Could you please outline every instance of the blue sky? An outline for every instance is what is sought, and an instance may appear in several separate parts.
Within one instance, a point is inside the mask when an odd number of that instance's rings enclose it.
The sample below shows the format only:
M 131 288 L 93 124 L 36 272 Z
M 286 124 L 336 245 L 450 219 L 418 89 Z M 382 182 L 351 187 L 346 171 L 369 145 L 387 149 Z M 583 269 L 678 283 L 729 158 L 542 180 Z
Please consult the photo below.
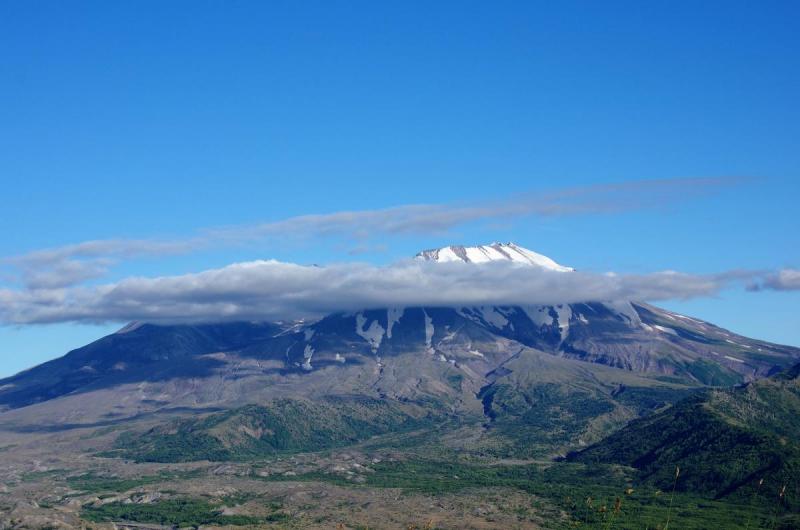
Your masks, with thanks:
M 800 195 L 800 40 L 795 25 L 800 9 L 796 2 L 469 2 L 175 2 L 4 2 L 0 8 L 0 256 L 9 257 L 86 240 L 114 238 L 186 238 L 206 228 L 276 221 L 299 215 L 376 209 L 409 204 L 476 204 L 569 188 L 683 177 L 744 177 L 707 194 L 618 213 L 543 217 L 534 215 L 488 223 L 466 223 L 447 232 L 386 237 L 380 249 L 354 256 L 339 241 L 316 240 L 310 244 L 270 243 L 209 249 L 184 255 L 127 260 L 113 269 L 108 279 L 188 273 L 259 257 L 314 264 L 358 260 L 385 264 L 432 246 L 512 240 L 581 270 L 643 273 L 667 269 L 699 274 L 733 270 L 800 267 L 797 206 Z M 735 287 L 712 297 L 660 304 L 756 337 L 800 346 L 800 294 L 796 292 L 746 292 Z M 117 323 L 95 324 L 0 326 L 0 377 L 66 352 L 118 327 Z

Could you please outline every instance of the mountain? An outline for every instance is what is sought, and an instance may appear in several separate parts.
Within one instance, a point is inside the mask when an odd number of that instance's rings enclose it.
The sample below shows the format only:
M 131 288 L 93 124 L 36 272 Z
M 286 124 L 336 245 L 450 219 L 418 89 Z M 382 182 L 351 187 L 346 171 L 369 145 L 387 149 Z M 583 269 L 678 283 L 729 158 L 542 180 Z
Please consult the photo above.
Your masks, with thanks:
M 591 301 L 547 306 L 393 307 L 330 314 L 315 321 L 210 323 L 171 325 L 135 323 L 59 358 L 0 381 L 0 527 L 87 528 L 87 522 L 124 525 L 121 521 L 157 524 L 260 524 L 297 518 L 295 527 L 330 528 L 333 521 L 349 521 L 347 527 L 422 527 L 447 511 L 451 528 L 564 527 L 605 519 L 605 514 L 590 514 L 569 498 L 608 496 L 607 506 L 634 483 L 665 489 L 675 465 L 696 470 L 680 482 L 680 489 L 722 499 L 742 499 L 761 475 L 781 480 L 796 470 L 797 377 L 800 349 L 745 338 L 708 323 L 636 301 Z M 449 247 L 421 252 L 416 259 L 443 261 L 459 259 L 478 267 L 490 260 L 509 260 L 521 267 L 545 267 L 569 275 L 573 270 L 515 244 L 495 244 L 478 247 Z M 693 516 L 702 522 L 685 528 L 736 527 L 740 512 L 702 497 L 682 499 L 697 504 Z M 625 498 L 649 513 L 645 527 L 663 523 L 660 499 L 644 493 Z M 772 515 L 768 508 L 758 507 L 760 523 Z M 409 514 L 430 513 L 431 517 L 411 522 Z M 432 504 L 427 494 L 446 495 Z M 639 518 L 624 528 L 643 527 Z
M 798 357 L 798 349 L 771 344 L 742 337 L 706 322 L 635 301 L 621 300 L 544 306 L 459 308 L 459 312 L 467 318 L 491 328 L 494 332 L 527 345 L 556 355 L 609 365 L 638 372 L 652 372 L 686 377 L 703 384 L 722 385 L 745 381 L 775 373 Z M 436 262 L 460 261 L 478 264 L 494 261 L 506 261 L 568 273 L 575 269 L 558 264 L 548 257 L 511 243 L 494 243 L 475 247 L 451 246 L 419 252 L 417 259 Z
M 0 381 L 0 422 L 52 422 L 68 424 L 138 415 L 173 407 L 234 407 L 277 396 L 320 397 L 328 395 L 359 394 L 402 400 L 436 400 L 455 410 L 482 412 L 487 394 L 477 397 L 486 386 L 498 385 L 498 375 L 506 372 L 508 365 L 533 357 L 549 364 L 558 363 L 560 372 L 571 373 L 606 372 L 597 365 L 608 366 L 618 382 L 634 378 L 633 386 L 650 386 L 652 381 L 688 387 L 742 383 L 775 373 L 800 359 L 800 349 L 745 338 L 708 323 L 634 301 L 599 301 L 548 306 L 398 307 L 331 314 L 317 321 L 284 323 L 252 322 L 162 326 L 138 322 L 67 355 Z M 440 261 L 459 259 L 480 265 L 487 260 L 511 260 L 523 266 L 547 267 L 570 275 L 572 269 L 516 244 L 495 244 L 477 247 L 449 247 L 421 252 L 417 259 Z
M 560 265 L 550 258 L 519 246 L 512 242 L 504 243 L 495 242 L 491 244 L 471 247 L 457 246 L 451 246 L 423 251 L 417 254 L 416 258 L 426 261 L 441 262 L 461 261 L 468 263 L 484 263 L 492 261 L 506 261 L 536 266 L 549 270 L 564 272 L 573 271 L 574 269 Z
M 747 497 L 755 492 L 776 497 L 782 486 L 789 485 L 782 498 L 797 510 L 800 487 L 796 480 L 800 467 L 800 364 L 776 375 L 740 387 L 708 390 L 695 395 L 662 412 L 637 420 L 593 446 L 570 456 L 570 460 L 587 463 L 615 463 L 633 467 L 639 470 L 645 480 L 664 490 L 672 488 L 676 467 L 681 469 L 676 484 L 677 490 L 705 493 L 716 498 L 734 496 Z

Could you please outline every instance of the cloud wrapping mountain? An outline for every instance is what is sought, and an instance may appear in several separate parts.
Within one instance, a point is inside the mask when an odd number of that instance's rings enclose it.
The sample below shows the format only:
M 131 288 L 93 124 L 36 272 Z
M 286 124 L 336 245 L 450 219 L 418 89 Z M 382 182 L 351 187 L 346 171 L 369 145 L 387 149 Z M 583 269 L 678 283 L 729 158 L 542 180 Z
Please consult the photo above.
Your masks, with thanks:
M 100 322 L 142 320 L 154 322 L 194 322 L 228 320 L 269 320 L 319 316 L 332 312 L 396 306 L 531 305 L 611 300 L 646 300 L 681 299 L 712 295 L 737 282 L 749 279 L 751 274 L 737 271 L 708 275 L 695 275 L 669 271 L 646 274 L 625 274 L 577 272 L 564 273 L 506 262 L 493 262 L 477 267 L 467 263 L 430 263 L 411 259 L 382 267 L 360 263 L 342 263 L 323 267 L 301 265 L 270 260 L 238 263 L 221 268 L 190 274 L 150 278 L 133 277 L 109 284 L 56 289 L 20 290 L 0 289 L 0 320 L 5 324 L 72 322 Z

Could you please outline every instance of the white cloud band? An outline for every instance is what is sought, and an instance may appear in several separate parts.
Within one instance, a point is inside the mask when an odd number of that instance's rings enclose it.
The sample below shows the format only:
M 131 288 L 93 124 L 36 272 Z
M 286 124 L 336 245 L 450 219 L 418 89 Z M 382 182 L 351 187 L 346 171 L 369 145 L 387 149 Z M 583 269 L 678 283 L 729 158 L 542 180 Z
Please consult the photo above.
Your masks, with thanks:
M 0 323 L 21 324 L 66 322 L 121 322 L 135 320 L 158 322 L 194 322 L 228 320 L 272 320 L 319 316 L 331 312 L 395 306 L 448 306 L 548 304 L 588 301 L 681 299 L 713 295 L 733 283 L 752 279 L 753 273 L 731 272 L 713 275 L 693 275 L 669 271 L 642 275 L 585 273 L 581 272 L 560 273 L 533 267 L 500 262 L 478 266 L 462 263 L 432 263 L 410 260 L 383 267 L 357 263 L 347 263 L 321 267 L 271 261 L 252 261 L 192 274 L 154 278 L 132 277 L 115 283 L 96 286 L 41 290 L 0 290 Z

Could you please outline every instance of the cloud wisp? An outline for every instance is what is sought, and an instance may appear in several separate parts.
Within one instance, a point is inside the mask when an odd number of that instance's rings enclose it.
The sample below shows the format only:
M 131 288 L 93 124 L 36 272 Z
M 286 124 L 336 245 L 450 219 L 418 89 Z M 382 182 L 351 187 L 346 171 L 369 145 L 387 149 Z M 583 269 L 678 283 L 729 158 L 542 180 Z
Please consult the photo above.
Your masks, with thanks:
M 800 290 L 800 269 L 787 268 L 776 272 L 772 273 L 766 275 L 758 281 L 751 284 L 748 288 L 755 291 L 763 290 L 788 291 Z
M 103 285 L 41 290 L 0 290 L 0 323 L 16 325 L 64 322 L 123 322 L 136 320 L 165 323 L 231 320 L 283 320 L 302 317 L 317 317 L 332 312 L 398 306 L 528 305 L 611 300 L 638 300 L 651 301 L 711 296 L 732 285 L 750 279 L 752 274 L 738 271 L 712 275 L 693 275 L 669 271 L 640 275 L 625 275 L 576 272 L 563 273 L 503 262 L 476 265 L 464 263 L 429 263 L 416 260 L 408 260 L 382 267 L 359 263 L 347 263 L 321 267 L 271 261 L 246 262 L 193 274 L 152 278 L 134 277 Z
M 19 280 L 30 290 L 64 288 L 105 276 L 111 267 L 121 261 L 142 257 L 185 254 L 205 249 L 256 243 L 265 246 L 320 239 L 338 239 L 350 243 L 354 254 L 360 249 L 376 247 L 368 243 L 391 236 L 445 234 L 453 229 L 470 223 L 509 220 L 531 216 L 545 217 L 586 214 L 599 214 L 659 207 L 701 194 L 710 193 L 739 183 L 742 179 L 729 177 L 646 180 L 616 184 L 571 188 L 540 194 L 526 194 L 507 199 L 479 204 L 412 204 L 383 209 L 339 212 L 299 216 L 277 221 L 241 226 L 210 228 L 186 238 L 170 240 L 150 239 L 118 239 L 96 240 L 40 250 L 0 260 L 14 269 Z
M 163 323 L 232 320 L 284 320 L 303 317 L 317 317 L 332 312 L 398 306 L 530 305 L 613 300 L 653 301 L 711 296 L 732 285 L 743 284 L 753 289 L 800 289 L 800 272 L 790 269 L 774 273 L 734 271 L 708 275 L 694 275 L 669 271 L 649 274 L 601 274 L 582 272 L 561 273 L 506 263 L 494 263 L 478 266 L 461 263 L 427 263 L 412 259 L 381 267 L 362 263 L 343 263 L 320 267 L 273 261 L 251 261 L 196 273 L 158 277 L 128 277 L 115 282 L 97 283 L 118 262 L 144 257 L 186 254 L 200 250 L 258 243 L 261 248 L 300 241 L 349 242 L 357 250 L 382 245 L 393 236 L 444 234 L 468 223 L 506 221 L 529 216 L 551 216 L 605 213 L 659 207 L 699 194 L 712 192 L 737 183 L 740 179 L 706 178 L 630 182 L 622 184 L 567 189 L 540 195 L 527 195 L 476 205 L 436 204 L 401 205 L 393 208 L 299 216 L 283 220 L 252 225 L 205 229 L 188 238 L 170 240 L 140 239 L 95 240 L 41 250 L 0 260 L 15 269 L 17 281 L 0 288 L 0 325 L 22 325 L 66 322 L 85 323 L 124 322 L 136 320 Z

